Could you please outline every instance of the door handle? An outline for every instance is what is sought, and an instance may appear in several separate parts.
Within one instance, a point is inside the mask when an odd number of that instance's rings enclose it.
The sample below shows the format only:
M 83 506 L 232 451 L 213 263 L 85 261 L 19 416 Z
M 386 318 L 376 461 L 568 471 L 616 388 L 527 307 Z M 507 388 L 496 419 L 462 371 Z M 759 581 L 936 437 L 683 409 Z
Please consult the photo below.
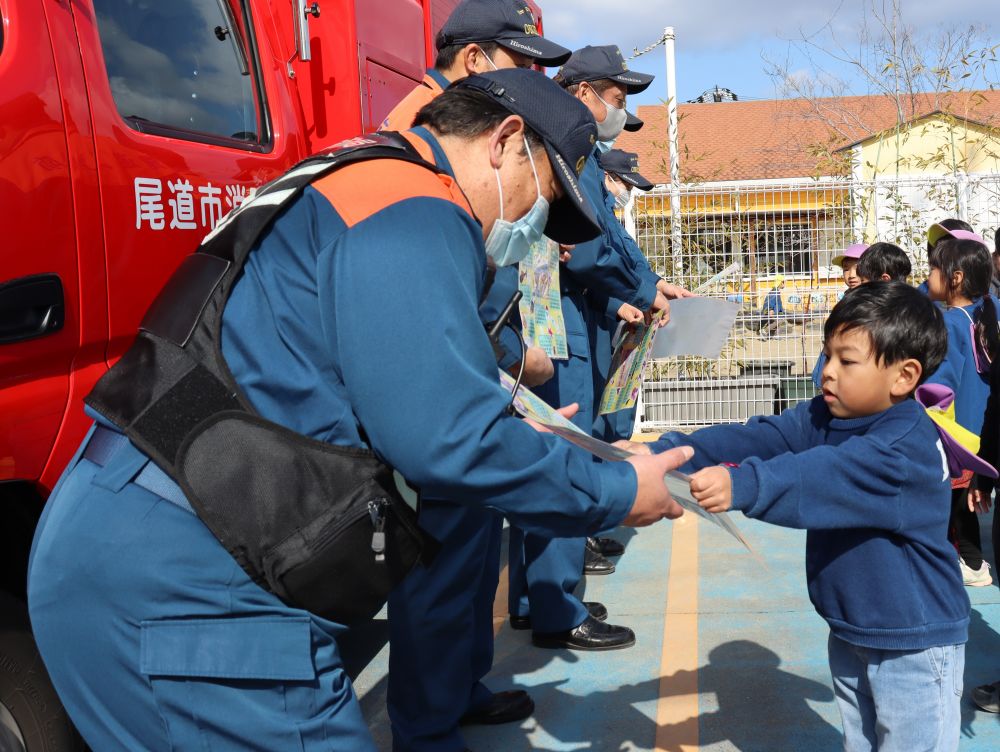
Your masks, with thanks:
M 63 289 L 59 276 L 55 274 L 38 274 L 19 278 L 0 283 L 0 344 L 12 343 L 49 335 L 62 329 L 65 321 L 65 307 Z

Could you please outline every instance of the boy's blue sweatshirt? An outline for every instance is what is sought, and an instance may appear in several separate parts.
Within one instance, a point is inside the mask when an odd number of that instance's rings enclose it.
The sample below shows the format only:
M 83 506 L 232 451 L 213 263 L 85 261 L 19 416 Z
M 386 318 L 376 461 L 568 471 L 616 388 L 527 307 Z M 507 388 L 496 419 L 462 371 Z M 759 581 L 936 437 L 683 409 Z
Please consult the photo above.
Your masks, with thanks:
M 861 418 L 834 419 L 821 396 L 775 416 L 758 417 L 741 426 L 716 426 L 687 435 L 667 432 L 653 446 L 654 452 L 689 444 L 696 452 L 686 469 L 692 471 L 724 462 L 741 463 L 731 469 L 733 508 L 773 524 L 808 530 L 806 550 L 807 585 L 812 603 L 837 637 L 857 646 L 891 650 L 917 650 L 967 641 L 970 603 L 962 583 L 955 551 L 947 537 L 950 502 L 949 476 L 935 427 L 918 403 L 909 399 L 877 414 Z
M 955 418 L 964 427 L 976 434 L 980 434 L 990 387 L 988 374 L 979 374 L 975 363 L 969 317 L 974 321 L 983 304 L 983 298 L 977 298 L 971 305 L 963 307 L 943 307 L 942 311 L 948 335 L 948 349 L 945 359 L 934 373 L 928 378 L 928 382 L 942 384 L 951 388 L 955 395 Z

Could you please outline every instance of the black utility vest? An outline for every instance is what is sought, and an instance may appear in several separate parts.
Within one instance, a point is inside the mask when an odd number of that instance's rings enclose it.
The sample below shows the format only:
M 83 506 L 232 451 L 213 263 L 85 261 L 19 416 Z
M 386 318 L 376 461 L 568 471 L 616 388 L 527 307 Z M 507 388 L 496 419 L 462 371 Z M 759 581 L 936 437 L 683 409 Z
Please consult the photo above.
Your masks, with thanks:
M 395 159 L 418 164 L 439 174 L 440 170 L 424 160 L 399 134 L 383 133 L 354 139 L 304 161 L 257 192 L 210 233 L 195 253 L 187 257 L 148 310 L 134 344 L 88 395 L 85 402 L 112 422 L 180 486 L 198 516 L 253 580 L 289 604 L 342 624 L 371 617 L 382 607 L 389 592 L 434 544 L 417 528 L 415 511 L 402 500 L 391 470 L 367 449 L 335 446 L 306 437 L 261 417 L 238 387 L 221 353 L 221 330 L 224 308 L 252 248 L 278 215 L 312 182 L 346 164 L 369 159 Z

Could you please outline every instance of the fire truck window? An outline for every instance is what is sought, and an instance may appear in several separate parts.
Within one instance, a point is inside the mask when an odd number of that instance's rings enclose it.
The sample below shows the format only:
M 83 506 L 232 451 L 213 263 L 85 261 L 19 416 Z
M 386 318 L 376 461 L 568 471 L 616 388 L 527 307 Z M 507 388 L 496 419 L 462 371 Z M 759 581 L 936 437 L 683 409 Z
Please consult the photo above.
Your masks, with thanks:
M 257 143 L 259 139 L 258 116 L 252 76 L 248 75 L 242 29 L 231 30 L 217 0 L 94 0 L 98 27 L 112 93 L 120 115 L 135 128 L 145 131 L 148 124 Z

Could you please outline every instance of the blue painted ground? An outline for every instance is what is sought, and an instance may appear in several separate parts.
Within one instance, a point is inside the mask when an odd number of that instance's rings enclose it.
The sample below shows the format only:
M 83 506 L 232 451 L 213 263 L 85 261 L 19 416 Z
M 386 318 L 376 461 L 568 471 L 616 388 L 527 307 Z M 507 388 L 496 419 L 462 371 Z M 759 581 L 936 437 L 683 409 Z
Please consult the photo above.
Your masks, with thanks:
M 804 570 L 804 533 L 771 527 L 736 515 L 734 519 L 763 558 L 763 566 L 717 528 L 703 523 L 698 526 L 697 716 L 660 729 L 661 749 L 760 752 L 783 750 L 830 752 L 841 749 L 839 717 L 833 700 L 826 662 L 827 629 L 806 598 Z M 630 650 L 596 653 L 539 650 L 531 647 L 529 635 L 502 625 L 497 636 L 494 671 L 488 682 L 493 689 L 528 688 L 536 702 L 536 715 L 519 725 L 467 728 L 466 741 L 475 752 L 518 752 L 522 750 L 655 750 L 664 626 L 673 529 L 669 522 L 639 531 L 617 531 L 616 536 L 628 545 L 614 575 L 588 578 L 585 598 L 606 603 L 613 622 L 627 624 L 637 632 L 637 645 Z M 384 622 L 379 619 L 345 647 L 359 672 L 355 684 L 365 715 L 382 750 L 391 749 L 384 700 L 387 653 Z M 995 587 L 968 589 L 973 602 L 971 637 L 967 655 L 966 688 L 1000 679 L 1000 590 Z M 964 700 L 961 752 L 1000 751 L 1000 717 L 978 711 Z M 989 516 L 983 520 L 983 541 L 989 542 Z M 669 677 L 663 685 L 668 693 L 681 677 Z

